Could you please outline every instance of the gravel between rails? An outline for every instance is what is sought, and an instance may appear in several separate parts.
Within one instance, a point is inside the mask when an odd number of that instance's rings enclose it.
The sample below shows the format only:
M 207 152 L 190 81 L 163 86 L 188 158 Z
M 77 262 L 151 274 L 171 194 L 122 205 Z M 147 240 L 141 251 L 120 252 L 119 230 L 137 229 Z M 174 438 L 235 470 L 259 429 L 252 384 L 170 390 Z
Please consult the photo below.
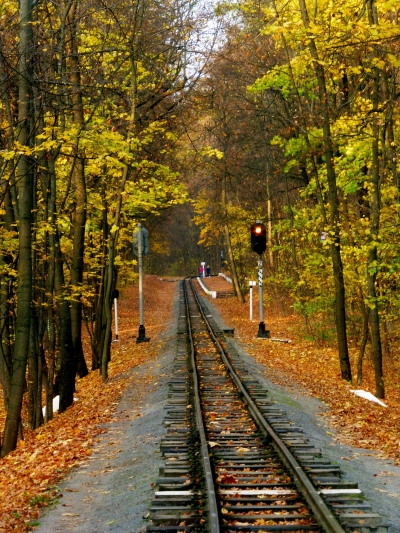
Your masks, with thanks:
M 158 469 L 162 463 L 158 445 L 165 432 L 162 422 L 164 415 L 163 407 L 167 399 L 167 387 L 176 345 L 176 323 L 172 323 L 165 335 L 166 343 L 157 361 L 132 369 L 133 378 L 119 405 L 113 421 L 105 426 L 105 432 L 100 438 L 88 463 L 72 471 L 59 488 L 63 494 L 59 504 L 45 513 L 39 520 L 41 525 L 34 530 L 38 533 L 54 533 L 68 531 L 83 533 L 141 533 L 145 531 L 148 507 L 154 493 L 154 484 L 158 476 Z M 326 408 L 323 404 L 300 389 L 293 391 L 274 384 L 267 379 L 264 368 L 249 356 L 235 339 L 227 339 L 247 362 L 253 374 L 265 384 L 276 401 L 283 406 L 291 420 L 303 427 L 305 433 L 324 455 L 346 471 L 345 478 L 359 483 L 359 487 L 372 503 L 373 511 L 382 515 L 389 528 L 389 533 L 400 533 L 400 468 L 380 457 L 375 452 L 343 445 L 334 441 L 335 432 L 319 414 Z M 206 301 L 210 312 L 221 326 L 226 326 L 211 302 Z M 174 316 L 178 317 L 178 285 L 174 303 Z M 148 376 L 153 376 L 153 381 L 147 384 Z

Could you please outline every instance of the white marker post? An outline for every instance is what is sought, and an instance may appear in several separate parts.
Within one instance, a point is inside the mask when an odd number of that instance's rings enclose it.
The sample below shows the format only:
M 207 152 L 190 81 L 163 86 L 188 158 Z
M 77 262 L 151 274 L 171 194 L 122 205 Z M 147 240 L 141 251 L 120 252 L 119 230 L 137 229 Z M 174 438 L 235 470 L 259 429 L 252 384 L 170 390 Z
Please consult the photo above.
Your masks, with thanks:
M 255 281 L 249 281 L 249 285 L 250 289 L 249 288 L 250 298 L 250 304 L 249 302 L 250 310 L 250 321 L 253 321 L 253 287 L 257 285 L 257 282 Z
M 114 310 L 114 314 L 115 334 L 115 338 L 112 342 L 117 342 L 119 341 L 118 332 L 118 304 L 119 292 L 116 288 L 113 292 Z
M 117 298 L 114 298 L 114 306 L 115 324 L 115 341 L 117 341 L 119 340 L 118 335 L 118 306 L 117 302 L 118 302 Z

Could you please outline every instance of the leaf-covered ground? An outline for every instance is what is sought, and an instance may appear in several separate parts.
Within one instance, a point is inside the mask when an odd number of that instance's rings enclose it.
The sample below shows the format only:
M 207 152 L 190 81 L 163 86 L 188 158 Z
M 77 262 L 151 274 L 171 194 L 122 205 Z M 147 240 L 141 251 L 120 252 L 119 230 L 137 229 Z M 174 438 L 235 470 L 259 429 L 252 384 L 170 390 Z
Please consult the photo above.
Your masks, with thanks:
M 129 382 L 129 370 L 145 361 L 155 359 L 163 344 L 158 340 L 161 332 L 170 318 L 175 284 L 163 281 L 154 276 L 146 276 L 145 285 L 145 317 L 146 335 L 152 338 L 150 343 L 135 344 L 139 322 L 137 286 L 123 290 L 119 303 L 119 342 L 112 343 L 112 360 L 109 367 L 109 379 L 106 384 L 102 384 L 100 375 L 96 370 L 77 382 L 76 403 L 61 415 L 56 414 L 52 421 L 34 432 L 25 429 L 24 440 L 19 443 L 17 450 L 0 460 L 0 532 L 28 532 L 35 523 L 39 509 L 57 497 L 56 484 L 70 469 L 84 461 L 91 453 L 91 448 L 97 435 L 106 430 L 99 425 L 110 420 L 120 397 Z M 4 410 L 0 406 L 0 429 L 4 427 Z M 90 360 L 89 345 L 85 347 Z
M 251 355 L 266 367 L 269 379 L 286 387 L 303 388 L 310 394 L 321 400 L 330 408 L 324 416 L 329 417 L 331 425 L 338 431 L 337 439 L 344 443 L 363 448 L 373 449 L 395 460 L 396 464 L 400 464 L 400 355 L 396 346 L 392 346 L 393 352 L 384 358 L 384 371 L 386 394 L 385 407 L 354 395 L 350 390 L 361 389 L 375 394 L 374 374 L 368 349 L 364 358 L 362 387 L 356 385 L 356 361 L 359 347 L 351 346 L 350 351 L 354 384 L 352 385 L 341 379 L 338 353 L 334 342 L 326 343 L 306 341 L 303 319 L 291 314 L 283 317 L 277 310 L 277 304 L 266 307 L 264 321 L 273 338 L 290 339 L 292 343 L 284 343 L 256 338 L 258 327 L 258 288 L 254 289 L 253 322 L 249 320 L 249 302 L 240 305 L 236 298 L 212 300 L 227 323 L 235 329 L 235 337 L 239 339 Z M 226 282 L 216 277 L 205 278 L 205 283 L 210 290 L 222 290 Z
M 146 334 L 151 337 L 151 342 L 137 345 L 135 341 L 138 333 L 138 300 L 137 287 L 126 288 L 122 293 L 119 304 L 120 327 L 119 332 L 120 342 L 112 344 L 112 360 L 109 373 L 111 379 L 104 385 L 97 371 L 77 382 L 76 403 L 64 413 L 56 416 L 51 422 L 35 431 L 25 430 L 25 440 L 19 444 L 18 449 L 0 461 L 0 533 L 29 531 L 34 524 L 40 508 L 57 498 L 56 484 L 69 470 L 87 459 L 98 434 L 106 430 L 99 425 L 110 420 L 120 397 L 129 382 L 129 369 L 155 358 L 162 347 L 159 335 L 170 318 L 175 284 L 147 275 L 145 285 L 145 318 Z M 240 305 L 235 298 L 213 300 L 226 322 L 235 328 L 235 335 L 258 361 L 264 364 L 269 378 L 279 384 L 296 389 L 300 387 L 319 398 L 330 408 L 325 415 L 338 431 L 338 439 L 349 444 L 379 450 L 400 464 L 400 448 L 398 436 L 400 432 L 400 387 L 399 356 L 395 353 L 385 360 L 386 408 L 353 395 L 349 390 L 356 388 L 341 380 L 337 353 L 333 344 L 321 344 L 304 340 L 302 320 L 293 315 L 282 316 L 269 307 L 266 311 L 265 322 L 273 337 L 292 339 L 292 343 L 286 344 L 256 338 L 258 326 L 258 301 L 254 301 L 254 322 L 249 321 L 249 302 Z M 370 358 L 365 356 L 363 389 L 374 393 L 373 374 Z M 211 290 L 226 290 L 226 282 L 213 277 L 205 280 Z M 0 427 L 4 428 L 4 411 L 0 409 Z M 356 347 L 351 350 L 353 366 L 357 351 Z

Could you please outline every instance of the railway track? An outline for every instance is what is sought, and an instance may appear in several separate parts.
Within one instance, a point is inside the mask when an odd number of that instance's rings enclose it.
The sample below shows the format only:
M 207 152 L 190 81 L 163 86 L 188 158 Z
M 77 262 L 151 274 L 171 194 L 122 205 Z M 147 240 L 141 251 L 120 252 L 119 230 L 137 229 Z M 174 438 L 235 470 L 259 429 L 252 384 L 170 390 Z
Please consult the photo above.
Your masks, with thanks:
M 332 533 L 387 533 L 379 514 L 374 514 L 356 484 L 343 480 L 339 467 L 322 458 L 319 450 L 304 436 L 301 428 L 294 425 L 268 395 L 268 391 L 249 373 L 237 353 L 227 348 L 224 336 L 213 319 L 204 300 L 198 297 L 190 279 L 181 283 L 176 355 L 165 417 L 167 433 L 161 444 L 164 462 L 150 509 L 151 522 L 147 528 L 148 533 L 193 531 L 232 532 L 268 531 L 302 533 L 310 531 Z

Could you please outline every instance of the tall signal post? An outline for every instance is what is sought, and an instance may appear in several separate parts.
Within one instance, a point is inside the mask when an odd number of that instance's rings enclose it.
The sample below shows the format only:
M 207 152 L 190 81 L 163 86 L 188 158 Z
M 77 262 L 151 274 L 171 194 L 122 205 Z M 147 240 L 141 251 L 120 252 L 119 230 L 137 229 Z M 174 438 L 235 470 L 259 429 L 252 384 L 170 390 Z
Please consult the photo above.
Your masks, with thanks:
M 266 230 L 265 225 L 258 221 L 251 226 L 251 249 L 258 254 L 258 274 L 259 296 L 259 313 L 260 319 L 257 337 L 260 338 L 270 338 L 270 331 L 265 329 L 263 307 L 263 274 L 262 255 L 266 249 Z
M 139 299 L 140 321 L 137 340 L 136 338 L 136 343 L 147 342 L 151 339 L 146 336 L 144 322 L 144 308 L 143 285 L 143 256 L 147 254 L 149 250 L 148 237 L 148 232 L 146 228 L 142 227 L 141 223 L 139 223 L 137 232 L 134 233 L 133 238 L 133 253 L 138 256 L 139 279 Z

